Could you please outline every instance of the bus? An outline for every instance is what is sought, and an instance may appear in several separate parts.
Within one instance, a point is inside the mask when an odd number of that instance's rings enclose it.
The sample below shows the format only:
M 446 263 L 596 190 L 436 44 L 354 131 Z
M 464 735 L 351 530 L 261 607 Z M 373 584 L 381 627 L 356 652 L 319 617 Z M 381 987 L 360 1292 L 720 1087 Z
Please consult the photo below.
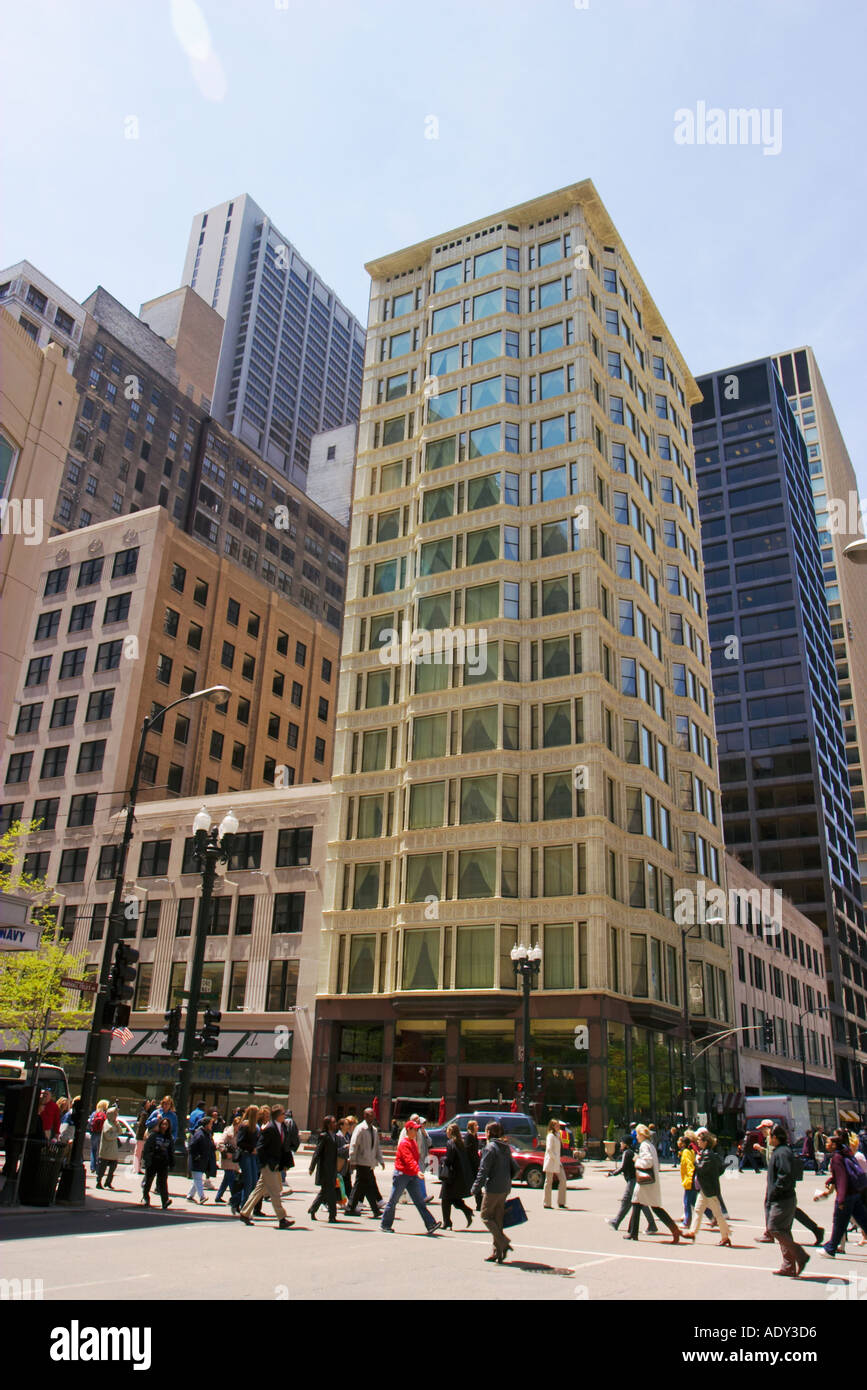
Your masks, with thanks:
M 23 1049 L 20 1053 L 6 1052 L 0 1054 L 0 1145 L 5 1146 L 5 1134 L 4 1119 L 6 1094 L 9 1087 L 25 1085 L 36 1080 L 40 1089 L 50 1089 L 56 1100 L 60 1096 L 70 1097 L 69 1082 L 64 1069 L 55 1063 L 43 1062 L 38 1065 L 38 1076 L 34 1057 Z

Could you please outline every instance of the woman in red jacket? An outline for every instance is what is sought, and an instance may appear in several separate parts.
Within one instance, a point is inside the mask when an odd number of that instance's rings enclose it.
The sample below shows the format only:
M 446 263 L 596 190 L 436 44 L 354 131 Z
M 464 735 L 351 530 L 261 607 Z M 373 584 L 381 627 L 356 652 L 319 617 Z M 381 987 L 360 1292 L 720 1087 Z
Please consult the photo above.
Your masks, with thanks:
M 419 1164 L 419 1149 L 414 1137 L 419 1125 L 410 1120 L 406 1126 L 406 1137 L 399 1142 L 396 1152 L 392 1191 L 382 1215 L 381 1230 L 392 1234 L 394 1216 L 397 1203 L 403 1192 L 407 1192 L 422 1217 L 428 1235 L 432 1234 L 441 1227 L 441 1222 L 434 1220 L 426 1205 L 426 1192 Z

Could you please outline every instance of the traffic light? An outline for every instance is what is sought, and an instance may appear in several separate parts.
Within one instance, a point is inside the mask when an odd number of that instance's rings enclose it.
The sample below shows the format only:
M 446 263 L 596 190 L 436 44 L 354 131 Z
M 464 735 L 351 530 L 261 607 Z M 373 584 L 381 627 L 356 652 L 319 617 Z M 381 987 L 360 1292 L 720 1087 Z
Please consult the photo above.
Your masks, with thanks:
M 196 1034 L 196 1043 L 201 1051 L 207 1053 L 215 1051 L 218 1046 L 220 1030 L 221 1011 L 214 1009 L 206 1009 L 204 1015 L 204 1025 L 200 1033 Z
M 136 967 L 139 957 L 139 951 L 123 942 L 119 942 L 116 947 L 108 984 L 108 1005 L 125 1005 L 132 1002 L 136 976 Z
M 763 1035 L 764 1043 L 766 1048 L 773 1048 L 775 1040 L 774 1027 L 773 1020 L 766 1018 L 763 1022 Z
M 163 1049 L 173 1054 L 177 1053 L 179 1046 L 181 1017 L 182 1011 L 180 1006 L 176 1006 L 165 1013 L 166 1028 L 163 1032 L 163 1040 L 161 1045 Z
M 543 1066 L 537 1063 L 534 1067 L 534 1080 L 537 1093 L 541 1092 L 543 1088 Z

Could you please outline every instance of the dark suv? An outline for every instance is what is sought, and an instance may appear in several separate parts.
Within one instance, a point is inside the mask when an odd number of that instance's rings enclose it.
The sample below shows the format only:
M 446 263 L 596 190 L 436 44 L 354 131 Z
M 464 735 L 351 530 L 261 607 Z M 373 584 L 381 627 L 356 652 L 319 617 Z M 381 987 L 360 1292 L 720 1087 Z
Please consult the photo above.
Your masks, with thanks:
M 427 1132 L 432 1147 L 445 1147 L 447 1142 L 446 1131 L 449 1124 L 456 1123 L 462 1134 L 466 1134 L 468 1121 L 473 1120 L 478 1122 L 480 1140 L 484 1143 L 484 1132 L 487 1124 L 495 1120 L 503 1127 L 504 1136 L 513 1147 L 519 1150 L 536 1150 L 540 1144 L 537 1125 L 531 1116 L 519 1112 L 491 1110 L 460 1113 L 453 1116 L 442 1126 L 428 1127 Z

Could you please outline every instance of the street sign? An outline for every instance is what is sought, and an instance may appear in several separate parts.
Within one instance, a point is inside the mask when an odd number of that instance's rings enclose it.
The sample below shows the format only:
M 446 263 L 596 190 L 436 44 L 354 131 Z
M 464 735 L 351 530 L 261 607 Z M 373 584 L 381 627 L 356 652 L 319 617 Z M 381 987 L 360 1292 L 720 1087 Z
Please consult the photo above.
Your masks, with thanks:
M 89 993 L 96 994 L 98 987 L 98 981 L 89 979 L 77 979 L 73 977 L 63 976 L 60 982 L 64 988 L 75 989 L 83 993 Z

